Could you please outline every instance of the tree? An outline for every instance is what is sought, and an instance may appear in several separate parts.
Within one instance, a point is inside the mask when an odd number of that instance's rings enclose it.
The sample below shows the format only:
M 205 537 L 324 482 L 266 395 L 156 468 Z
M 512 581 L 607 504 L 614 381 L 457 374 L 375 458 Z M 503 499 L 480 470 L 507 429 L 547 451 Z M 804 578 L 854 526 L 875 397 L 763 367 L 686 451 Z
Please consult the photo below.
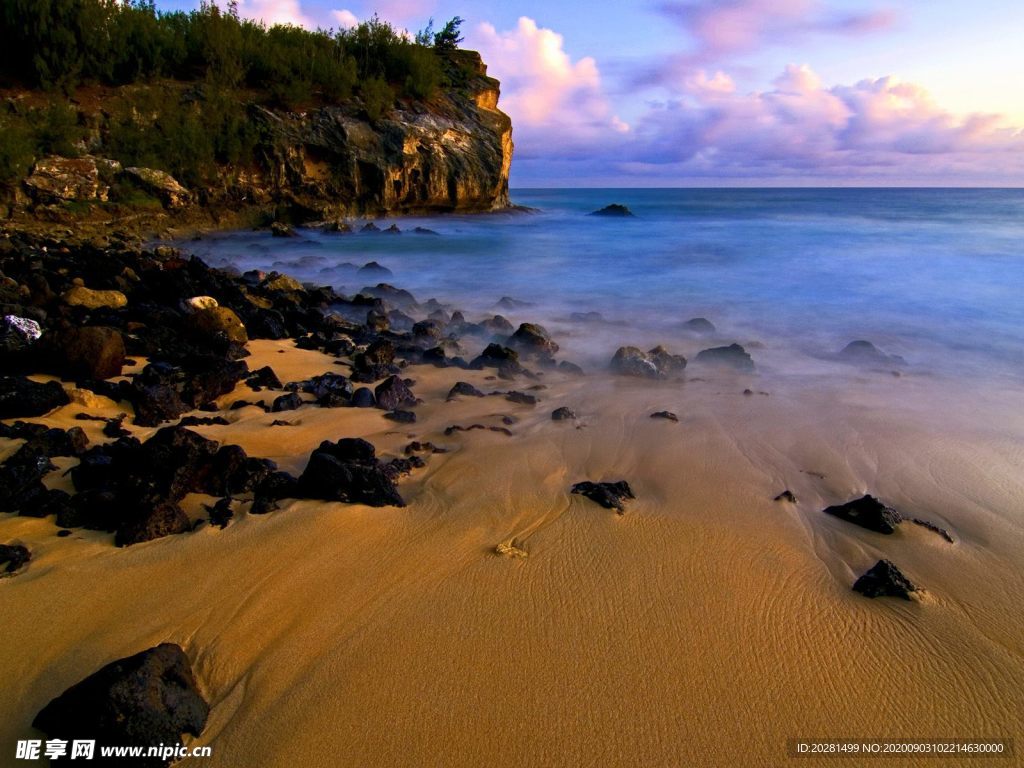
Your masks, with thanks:
M 448 21 L 442 29 L 434 35 L 434 46 L 437 50 L 444 51 L 455 50 L 464 39 L 459 30 L 464 21 L 461 17 L 457 16 Z

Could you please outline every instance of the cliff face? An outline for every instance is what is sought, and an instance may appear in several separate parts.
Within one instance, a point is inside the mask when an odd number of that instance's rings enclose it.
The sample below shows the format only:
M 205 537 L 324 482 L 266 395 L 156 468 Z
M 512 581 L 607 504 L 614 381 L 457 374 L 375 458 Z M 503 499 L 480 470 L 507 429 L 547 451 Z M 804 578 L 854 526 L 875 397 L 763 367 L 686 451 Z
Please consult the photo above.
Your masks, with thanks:
M 97 209 L 107 204 L 109 190 L 126 178 L 159 201 L 164 213 L 184 218 L 199 211 L 235 211 L 254 207 L 298 220 L 325 220 L 351 216 L 377 216 L 418 213 L 491 211 L 509 206 L 508 181 L 513 148 L 511 119 L 497 108 L 500 83 L 486 75 L 486 67 L 476 52 L 451 51 L 449 69 L 458 75 L 457 84 L 441 90 L 428 101 L 398 102 L 378 120 L 371 123 L 359 101 L 292 112 L 252 104 L 247 111 L 261 138 L 256 161 L 243 167 L 222 167 L 216 180 L 204 186 L 185 187 L 167 173 L 147 168 L 124 167 L 104 151 L 104 109 L 97 109 L 82 118 L 97 126 L 93 141 L 84 146 L 85 155 L 78 158 L 47 157 L 39 159 L 18 192 L 19 201 L 12 210 L 36 216 L 60 217 L 69 210 L 68 204 L 87 203 Z
M 459 52 L 474 72 L 465 87 L 441 94 L 426 104 L 415 104 L 394 109 L 374 124 L 350 107 L 324 107 L 305 113 L 283 113 L 256 106 L 252 114 L 270 137 L 266 168 L 235 183 L 256 201 L 286 202 L 323 216 L 343 215 L 493 210 L 509 206 L 508 181 L 513 148 L 510 118 L 498 110 L 499 83 L 486 75 L 486 67 L 475 52 Z

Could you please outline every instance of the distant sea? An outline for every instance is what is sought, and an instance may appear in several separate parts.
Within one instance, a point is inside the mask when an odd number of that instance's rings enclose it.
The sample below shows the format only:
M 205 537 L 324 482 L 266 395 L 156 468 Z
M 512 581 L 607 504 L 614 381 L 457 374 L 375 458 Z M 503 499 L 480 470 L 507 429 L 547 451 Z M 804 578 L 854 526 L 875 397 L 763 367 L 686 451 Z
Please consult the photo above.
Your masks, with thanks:
M 299 238 L 279 239 L 260 232 L 219 235 L 189 246 L 215 264 L 285 271 L 303 280 L 332 284 L 349 293 L 382 280 L 357 274 L 355 267 L 374 260 L 394 272 L 385 281 L 476 315 L 501 312 L 515 321 L 534 320 L 550 325 L 566 352 L 591 367 L 604 364 L 619 344 L 684 344 L 683 322 L 704 316 L 717 326 L 719 339 L 747 344 L 763 369 L 781 374 L 829 371 L 827 359 L 852 339 L 868 339 L 889 354 L 902 355 L 910 369 L 941 376 L 996 379 L 1007 385 L 1024 382 L 1024 190 L 928 189 L 521 189 L 512 191 L 513 202 L 536 209 L 536 213 L 404 218 L 377 222 L 382 228 L 396 222 L 404 234 L 333 234 L 301 229 Z M 629 206 L 635 217 L 614 220 L 586 215 L 612 202 Z M 506 296 L 527 305 L 511 312 L 494 306 Z M 602 321 L 582 322 L 574 313 L 600 312 Z M 417 225 L 438 232 L 438 236 L 411 233 Z

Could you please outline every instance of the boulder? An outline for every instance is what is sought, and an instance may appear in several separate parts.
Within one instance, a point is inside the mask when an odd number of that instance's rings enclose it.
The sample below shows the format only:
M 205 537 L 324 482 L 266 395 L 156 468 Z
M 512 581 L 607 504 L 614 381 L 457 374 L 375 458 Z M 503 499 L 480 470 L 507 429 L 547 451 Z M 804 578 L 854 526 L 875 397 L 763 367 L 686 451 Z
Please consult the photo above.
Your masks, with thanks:
M 911 600 L 910 593 L 917 591 L 916 587 L 891 561 L 882 559 L 878 561 L 874 566 L 857 579 L 852 588 L 856 591 L 870 598 L 888 596 L 902 598 L 906 600 Z
M 292 392 L 275 398 L 271 407 L 271 412 L 280 412 L 297 409 L 302 406 L 304 401 L 296 392 Z
M 365 504 L 371 506 L 396 506 L 401 507 L 405 505 L 384 465 L 375 456 L 375 448 L 362 439 L 346 438 L 333 443 L 325 441 L 311 454 L 308 464 L 299 479 L 298 488 L 303 497 Z
M 702 317 L 690 319 L 684 323 L 684 328 L 693 333 L 703 335 L 715 333 L 717 329 L 710 321 Z
M 116 290 L 95 290 L 82 286 L 75 286 L 64 293 L 61 298 L 68 306 L 76 306 L 91 310 L 95 310 L 103 308 L 116 309 L 125 307 L 128 302 L 124 293 Z
M 614 509 L 620 514 L 624 514 L 624 501 L 635 499 L 634 495 L 626 481 L 596 483 L 587 481 L 575 484 L 572 488 L 571 493 L 583 495 L 607 509 Z
M 0 354 L 12 354 L 23 351 L 35 343 L 42 335 L 42 329 L 37 321 L 15 315 L 5 315 L 0 323 Z
M 539 325 L 531 323 L 523 323 L 508 339 L 509 346 L 529 354 L 533 354 L 545 357 L 551 357 L 560 350 L 558 344 L 552 341 L 546 329 Z
M 159 198 L 164 205 L 169 208 L 180 208 L 189 205 L 192 201 L 192 194 L 173 177 L 166 172 L 148 168 L 136 167 L 125 167 L 124 172 L 135 180 L 142 187 Z
M 59 358 L 58 363 L 62 372 L 68 377 L 78 379 L 102 380 L 121 375 L 126 355 L 124 340 L 120 332 L 114 328 L 99 326 L 85 326 L 68 329 L 53 335 L 52 343 Z
M 106 201 L 109 194 L 109 187 L 102 182 L 95 158 L 87 156 L 79 158 L 68 158 L 57 156 L 50 156 L 37 161 L 31 173 L 24 183 L 33 197 L 48 202 L 73 201 Z
M 577 414 L 571 409 L 567 407 L 559 407 L 552 412 L 551 417 L 553 421 L 574 420 L 577 418 Z
M 511 391 L 506 394 L 505 399 L 510 402 L 533 406 L 538 403 L 538 399 L 536 396 L 517 391 Z
M 195 333 L 204 336 L 214 336 L 222 333 L 230 342 L 237 344 L 245 344 L 248 340 L 248 335 L 246 329 L 241 320 L 235 312 L 227 307 L 218 306 L 199 310 L 193 313 L 190 318 L 191 327 Z
M 385 414 L 385 418 L 398 423 L 410 424 L 416 422 L 416 415 L 414 412 L 406 410 L 394 410 Z
M 352 407 L 365 408 L 372 408 L 376 406 L 376 401 L 372 390 L 367 387 L 360 387 L 353 392 L 351 403 Z
M 117 528 L 114 544 L 119 547 L 125 547 L 171 535 L 189 532 L 192 528 L 190 520 L 176 503 L 171 501 L 158 502 L 151 508 L 131 514 L 129 520 Z
M 286 238 L 295 237 L 296 234 L 292 227 L 282 222 L 275 221 L 270 226 L 271 233 L 273 237 L 279 237 Z
M 366 277 L 393 277 L 393 271 L 381 265 L 374 260 L 365 264 L 356 271 L 358 275 Z
M 885 534 L 892 534 L 903 519 L 902 515 L 896 510 L 885 505 L 877 499 L 870 495 L 866 495 L 841 505 L 830 506 L 823 510 L 825 514 L 831 515 L 873 531 Z
M 9 575 L 15 573 L 28 563 L 31 559 L 31 553 L 24 545 L 0 545 L 0 565 L 3 569 L 3 575 Z
M 69 403 L 70 399 L 62 386 L 57 382 L 38 383 L 23 376 L 0 376 L 0 419 L 40 416 Z
M 374 393 L 377 407 L 388 411 L 392 411 L 410 405 L 415 405 L 417 401 L 415 396 L 405 383 L 400 377 L 392 375 L 376 387 Z
M 706 349 L 698 353 L 695 359 L 697 363 L 731 368 L 740 372 L 750 373 L 755 370 L 754 361 L 741 345 L 735 343 L 730 345 Z
M 103 746 L 140 746 L 179 745 L 183 733 L 200 736 L 206 724 L 209 708 L 198 689 L 188 657 L 178 645 L 165 643 L 129 657 L 112 662 L 67 690 L 44 707 L 31 724 L 54 740 L 95 740 L 97 758 Z M 138 768 L 152 768 L 169 765 L 169 758 L 148 757 L 125 761 Z
M 215 308 L 219 306 L 219 302 L 212 296 L 201 295 L 191 297 L 183 301 L 183 308 L 190 313 Z
M 353 380 L 368 383 L 378 380 L 397 372 L 398 368 L 395 364 L 395 349 L 393 343 L 385 339 L 379 339 L 371 344 L 362 352 L 356 354 L 353 358 Z
M 643 378 L 665 378 L 672 374 L 678 373 L 685 369 L 687 362 L 685 357 L 671 354 L 661 346 L 656 347 L 648 352 L 644 352 L 637 347 L 625 346 L 618 349 L 609 364 L 610 369 L 614 374 Z
M 469 383 L 460 381 L 455 384 L 450 390 L 446 398 L 450 400 L 457 396 L 484 397 L 484 393 Z
M 906 361 L 900 356 L 886 354 L 869 341 L 863 340 L 855 340 L 848 344 L 838 353 L 837 358 L 842 362 L 857 365 L 897 366 L 905 365 Z

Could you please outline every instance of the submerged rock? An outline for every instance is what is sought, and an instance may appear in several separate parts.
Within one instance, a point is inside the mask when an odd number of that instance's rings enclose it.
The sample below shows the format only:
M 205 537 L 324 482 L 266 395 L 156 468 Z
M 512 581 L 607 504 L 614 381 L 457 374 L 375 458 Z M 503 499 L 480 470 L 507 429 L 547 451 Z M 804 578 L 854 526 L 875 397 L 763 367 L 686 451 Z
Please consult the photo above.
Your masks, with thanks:
M 753 372 L 755 368 L 754 361 L 741 345 L 735 343 L 727 346 L 706 349 L 698 353 L 694 361 L 698 363 L 732 368 L 741 372 Z
M 153 746 L 179 744 L 183 733 L 200 736 L 206 724 L 210 708 L 198 690 L 189 659 L 179 646 L 165 643 L 129 657 L 110 663 L 67 690 L 44 707 L 31 724 L 51 738 L 69 741 L 78 739 L 95 740 L 97 757 L 102 746 Z M 153 757 L 126 761 L 141 768 L 169 765 L 170 759 Z
M 571 408 L 565 407 L 559 407 L 552 412 L 551 417 L 553 421 L 574 420 L 577 418 L 577 414 Z
M 903 519 L 902 515 L 896 510 L 885 505 L 877 499 L 870 495 L 866 495 L 858 499 L 839 505 L 827 507 L 823 512 L 873 531 L 885 534 L 892 534 Z
M 620 514 L 624 514 L 624 501 L 635 499 L 633 492 L 626 481 L 596 483 L 587 481 L 575 484 L 572 488 L 571 493 L 583 495 L 607 509 L 614 509 Z
M 627 206 L 620 204 L 610 204 L 602 208 L 587 215 L 593 216 L 606 217 L 634 217 L 633 213 Z
M 852 588 L 856 591 L 870 598 L 889 596 L 911 600 L 910 593 L 917 591 L 916 587 L 891 561 L 882 559 L 878 561 L 873 567 L 857 579 Z

